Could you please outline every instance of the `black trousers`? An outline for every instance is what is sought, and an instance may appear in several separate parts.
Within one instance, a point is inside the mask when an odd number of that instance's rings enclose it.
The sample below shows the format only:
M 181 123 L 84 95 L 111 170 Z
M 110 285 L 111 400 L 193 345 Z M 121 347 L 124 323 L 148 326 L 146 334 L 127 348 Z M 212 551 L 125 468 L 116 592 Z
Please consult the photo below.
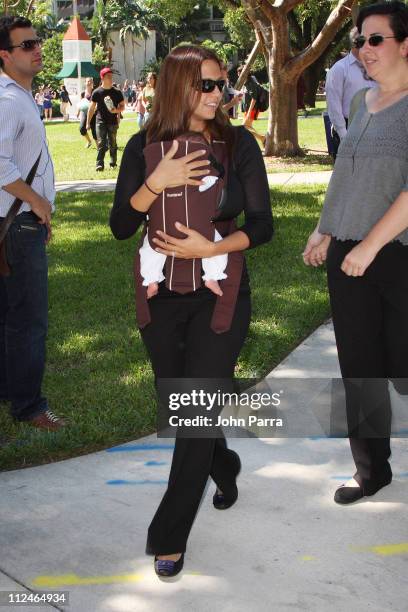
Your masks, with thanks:
M 247 334 L 250 322 L 251 306 L 249 293 L 239 295 L 230 331 L 220 334 L 215 333 L 209 328 L 216 297 L 207 289 L 205 292 L 185 295 L 157 296 L 149 300 L 152 322 L 141 331 L 142 338 L 148 351 L 156 378 L 223 378 L 232 380 L 237 359 Z M 235 453 L 228 449 L 224 437 L 191 439 L 176 437 L 175 446 L 167 490 L 149 527 L 146 550 L 147 554 L 170 554 L 185 551 L 187 540 L 209 476 L 211 476 L 222 491 L 233 483 L 237 460 Z
M 347 253 L 358 243 L 350 240 L 342 241 L 332 239 L 327 256 L 327 274 L 333 320 L 341 372 L 345 385 L 347 418 L 351 449 L 356 466 L 356 479 L 367 494 L 372 494 L 392 478 L 389 460 L 390 454 L 391 407 L 388 386 L 388 379 L 392 380 L 398 392 L 407 395 L 408 362 L 408 247 L 398 242 L 389 243 L 378 254 L 362 277 L 349 277 L 341 271 L 341 264 Z

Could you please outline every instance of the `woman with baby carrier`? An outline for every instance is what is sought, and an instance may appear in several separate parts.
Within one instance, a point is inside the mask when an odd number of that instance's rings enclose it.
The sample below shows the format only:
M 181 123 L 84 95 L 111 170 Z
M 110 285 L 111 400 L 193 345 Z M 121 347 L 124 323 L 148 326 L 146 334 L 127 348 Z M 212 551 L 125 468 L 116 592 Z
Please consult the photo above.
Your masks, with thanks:
M 221 107 L 224 82 L 221 75 L 221 63 L 213 52 L 200 46 L 184 45 L 174 49 L 166 58 L 161 68 L 151 115 L 145 129 L 131 138 L 124 151 L 110 221 L 112 232 L 117 239 L 126 239 L 134 235 L 140 226 L 144 225 L 142 244 L 149 237 L 149 248 L 164 256 L 163 274 L 152 288 L 142 275 L 140 248 L 136 252 L 135 265 L 136 305 L 138 325 L 153 368 L 156 384 L 162 379 L 182 379 L 184 393 L 191 379 L 207 380 L 207 390 L 221 379 L 231 391 L 234 369 L 249 328 L 251 312 L 249 280 L 242 251 L 269 241 L 273 232 L 268 183 L 261 152 L 254 138 L 242 127 L 232 127 Z M 213 500 L 215 509 L 228 509 L 239 497 L 236 481 L 241 465 L 239 456 L 228 447 L 221 431 L 217 437 L 188 438 L 177 435 L 167 490 L 149 527 L 146 552 L 155 555 L 154 568 L 159 576 L 174 576 L 182 569 L 187 540 L 209 476 L 213 479 L 217 487 Z M 227 254 L 225 274 L 219 282 L 219 291 L 202 279 L 202 261 Z M 195 224 L 201 202 L 205 202 L 208 219 Z M 185 214 L 178 218 L 172 217 L 172 210 L 184 211 L 180 198 L 185 202 Z M 149 151 L 157 148 L 159 142 L 159 157 L 153 164 Z M 164 226 L 153 210 L 159 205 L 163 211 Z M 244 222 L 238 228 L 236 218 L 243 210 Z M 157 217 L 159 224 L 146 228 Z M 206 177 L 211 175 L 213 179 L 206 186 Z M 212 188 L 214 195 L 213 201 L 208 196 Z M 213 239 L 216 229 L 220 239 Z M 195 144 L 190 146 L 190 133 Z

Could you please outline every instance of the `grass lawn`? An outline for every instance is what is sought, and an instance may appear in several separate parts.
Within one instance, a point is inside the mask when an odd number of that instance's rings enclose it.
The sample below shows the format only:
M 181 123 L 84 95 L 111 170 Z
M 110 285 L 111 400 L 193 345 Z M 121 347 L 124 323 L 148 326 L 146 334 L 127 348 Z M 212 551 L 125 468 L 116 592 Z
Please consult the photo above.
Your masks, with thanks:
M 57 201 L 58 211 L 54 223 L 54 239 L 49 249 L 49 297 L 50 319 L 47 365 L 44 390 L 54 411 L 69 418 L 71 425 L 64 430 L 54 433 L 46 433 L 12 421 L 8 415 L 6 404 L 0 404 L 0 469 L 10 469 L 53 461 L 108 447 L 155 431 L 155 399 L 151 369 L 135 324 L 132 267 L 136 239 L 120 242 L 113 239 L 107 224 L 112 194 L 59 194 Z M 247 253 L 253 296 L 253 317 L 250 332 L 237 367 L 237 377 L 262 377 L 328 316 L 329 310 L 323 269 L 306 268 L 302 263 L 301 254 L 306 238 L 313 227 L 319 214 L 325 186 L 310 185 L 271 190 L 276 232 L 271 243 Z
M 94 144 L 91 149 L 85 149 L 85 140 L 79 135 L 79 123 L 68 123 L 56 122 L 46 124 L 47 135 L 54 164 L 57 181 L 66 181 L 117 178 L 118 169 L 109 169 L 109 155 L 106 156 L 105 172 L 97 173 L 95 169 L 96 151 Z M 310 111 L 310 115 L 306 118 L 299 116 L 298 120 L 300 145 L 307 150 L 307 155 L 303 157 L 286 159 L 282 158 L 265 158 L 268 172 L 328 170 L 332 168 L 331 158 L 327 156 L 323 120 L 321 114 L 324 109 L 324 103 L 318 101 L 317 108 Z M 131 135 L 138 131 L 135 113 L 127 111 L 118 131 L 119 163 L 125 146 Z M 267 129 L 267 113 L 263 113 L 254 124 L 255 129 L 264 134 Z M 238 125 L 242 121 L 233 121 Z

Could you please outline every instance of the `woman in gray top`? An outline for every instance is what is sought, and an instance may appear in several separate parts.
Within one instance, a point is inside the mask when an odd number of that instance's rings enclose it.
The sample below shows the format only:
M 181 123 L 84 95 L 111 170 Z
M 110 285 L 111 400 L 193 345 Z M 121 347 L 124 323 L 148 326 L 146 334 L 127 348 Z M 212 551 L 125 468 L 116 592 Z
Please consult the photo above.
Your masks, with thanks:
M 372 495 L 391 482 L 392 474 L 389 462 L 391 414 L 388 379 L 392 380 L 397 391 L 406 394 L 408 377 L 408 47 L 408 6 L 400 2 L 388 2 L 365 7 L 360 11 L 357 24 L 360 35 L 355 42 L 368 75 L 377 82 L 378 87 L 356 94 L 361 100 L 347 133 L 341 144 L 319 224 L 310 237 L 303 255 L 306 264 L 316 266 L 327 260 L 328 285 L 340 365 L 346 392 L 346 406 L 350 444 L 356 468 L 354 477 L 336 491 L 335 501 L 342 504 L 351 503 L 367 495 Z

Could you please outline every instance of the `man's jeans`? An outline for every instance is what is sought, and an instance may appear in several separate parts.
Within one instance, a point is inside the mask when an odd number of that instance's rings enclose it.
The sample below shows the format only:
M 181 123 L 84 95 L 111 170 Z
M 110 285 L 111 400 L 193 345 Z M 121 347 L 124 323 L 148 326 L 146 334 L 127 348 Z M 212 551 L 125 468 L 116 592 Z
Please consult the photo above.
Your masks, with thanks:
M 46 410 L 48 401 L 40 395 L 45 363 L 45 347 L 48 317 L 47 262 L 45 243 L 47 232 L 46 226 L 37 223 L 37 218 L 32 212 L 24 212 L 17 216 L 6 237 L 6 253 L 11 272 L 9 277 L 0 277 L 0 398 L 8 398 L 11 402 L 11 415 L 18 420 L 26 420 Z
M 97 120 L 96 125 L 97 145 L 98 149 L 96 165 L 98 167 L 104 167 L 104 160 L 105 154 L 109 147 L 110 155 L 110 163 L 116 165 L 117 159 L 117 135 L 118 125 L 107 124 Z

